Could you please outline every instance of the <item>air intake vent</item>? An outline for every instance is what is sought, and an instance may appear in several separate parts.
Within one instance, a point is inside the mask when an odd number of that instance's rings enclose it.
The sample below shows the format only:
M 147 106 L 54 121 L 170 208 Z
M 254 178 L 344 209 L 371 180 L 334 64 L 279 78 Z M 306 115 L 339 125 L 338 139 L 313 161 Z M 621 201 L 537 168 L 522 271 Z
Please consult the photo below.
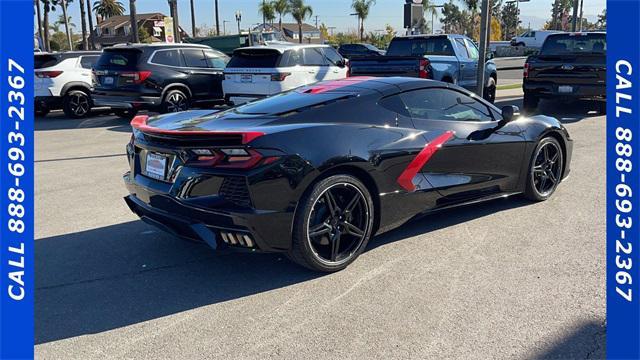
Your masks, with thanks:
M 225 178 L 223 182 L 219 191 L 219 195 L 228 201 L 239 206 L 247 207 L 251 207 L 251 202 L 245 178 L 243 177 L 231 176 Z

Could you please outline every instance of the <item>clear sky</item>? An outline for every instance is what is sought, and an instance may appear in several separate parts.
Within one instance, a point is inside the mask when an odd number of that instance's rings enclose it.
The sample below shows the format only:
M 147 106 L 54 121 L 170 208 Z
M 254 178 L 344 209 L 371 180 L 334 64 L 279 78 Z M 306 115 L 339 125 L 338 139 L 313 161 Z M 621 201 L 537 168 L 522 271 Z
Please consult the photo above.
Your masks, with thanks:
M 351 0 L 306 0 L 307 5 L 312 6 L 314 16 L 306 22 L 315 24 L 315 16 L 318 15 L 318 23 L 324 23 L 330 27 L 335 27 L 337 31 L 355 30 L 357 22 L 356 17 L 348 15 L 352 12 L 351 6 Z M 404 0 L 377 0 L 365 22 L 365 30 L 370 31 L 384 29 L 387 23 L 397 30 L 402 29 Z M 242 13 L 242 27 L 245 28 L 249 25 L 263 21 L 257 10 L 260 0 L 219 0 L 220 20 L 220 26 L 222 31 L 222 21 L 227 19 L 227 31 L 229 32 L 236 28 L 234 14 L 239 9 Z M 550 16 L 550 11 L 553 0 L 531 0 L 520 4 L 522 25 L 526 27 L 530 24 L 532 28 L 540 28 Z M 195 0 L 196 25 L 200 26 L 204 24 L 210 27 L 214 24 L 214 0 Z M 169 8 L 166 0 L 136 0 L 138 13 L 155 12 L 169 14 Z M 591 21 L 595 21 L 596 16 L 605 8 L 606 0 L 584 0 L 584 15 Z M 178 0 L 180 20 L 180 24 L 187 32 L 191 32 L 190 7 L 190 0 Z M 78 30 L 80 26 L 80 17 L 78 1 L 76 0 L 69 5 L 69 13 Z M 295 22 L 290 16 L 285 16 L 283 22 Z M 128 11 L 129 0 L 120 0 Z M 62 12 L 59 8 L 52 18 L 56 18 Z M 442 4 L 446 0 L 434 0 L 434 4 Z M 440 27 L 436 19 L 436 30 Z

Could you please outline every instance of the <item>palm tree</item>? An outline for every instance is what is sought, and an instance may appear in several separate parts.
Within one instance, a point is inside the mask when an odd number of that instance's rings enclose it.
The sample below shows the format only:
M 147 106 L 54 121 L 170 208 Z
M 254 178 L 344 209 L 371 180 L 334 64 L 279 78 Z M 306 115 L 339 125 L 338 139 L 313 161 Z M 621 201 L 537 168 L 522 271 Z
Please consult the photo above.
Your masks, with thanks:
M 38 0 L 34 0 L 34 6 L 36 7 L 37 21 L 38 31 L 39 41 L 41 42 L 45 41 L 43 39 L 44 35 L 42 25 L 42 19 L 40 7 L 40 1 Z
M 93 20 L 92 16 L 91 0 L 87 0 L 86 5 L 88 18 L 89 30 L 89 35 L 91 42 L 91 49 L 93 50 L 96 48 L 95 43 L 95 39 L 93 35 Z
M 44 42 L 44 51 L 51 51 L 50 43 L 49 28 L 50 30 L 49 19 L 49 14 L 51 11 L 55 11 L 55 6 L 57 5 L 54 1 L 50 0 L 41 0 L 43 4 L 44 11 L 43 20 L 43 25 L 42 23 L 44 34 L 43 40 Z
M 313 12 L 312 8 L 304 3 L 304 0 L 289 0 L 289 11 L 292 16 L 296 21 L 298 25 L 299 35 L 299 43 L 302 43 L 303 41 L 302 25 L 305 19 L 312 16 Z
M 259 6 L 259 13 L 263 15 L 264 22 L 272 24 L 276 17 L 275 14 L 274 4 L 270 2 L 267 2 L 263 1 Z
M 84 50 L 88 50 L 87 33 L 86 15 L 85 8 L 85 0 L 79 0 L 80 11 L 81 17 L 82 42 L 82 49 Z
M 69 19 L 71 18 L 67 16 L 67 3 L 73 0 L 60 0 L 63 12 L 63 14 L 62 18 L 64 23 L 67 39 L 68 45 L 70 50 L 73 50 L 72 40 L 72 36 L 69 24 Z
M 364 41 L 364 20 L 368 17 L 371 6 L 375 4 L 375 0 L 353 0 L 351 5 L 358 17 L 360 30 L 359 28 L 360 36 L 360 41 Z
M 274 10 L 279 16 L 279 30 L 282 31 L 282 17 L 288 13 L 289 13 L 289 4 L 288 0 L 274 0 L 272 3 Z
M 120 1 L 116 0 L 96 0 L 94 4 L 93 10 L 95 11 L 96 15 L 100 15 L 104 19 L 114 16 L 124 15 L 125 9 L 123 5 Z

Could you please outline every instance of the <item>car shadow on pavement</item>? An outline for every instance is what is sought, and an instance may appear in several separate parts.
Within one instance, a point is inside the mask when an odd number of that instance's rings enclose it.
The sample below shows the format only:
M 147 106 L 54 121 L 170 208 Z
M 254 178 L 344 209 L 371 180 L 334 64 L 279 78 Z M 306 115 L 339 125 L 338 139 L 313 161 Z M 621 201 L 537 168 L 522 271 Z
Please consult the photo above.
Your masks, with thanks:
M 128 120 L 103 112 L 94 114 L 90 117 L 82 119 L 71 119 L 67 117 L 61 112 L 53 112 L 45 117 L 35 117 L 34 127 L 35 131 L 65 130 L 70 129 L 93 128 L 107 128 L 112 131 L 130 132 L 131 128 Z
M 589 321 L 578 326 L 569 333 L 565 335 L 552 344 L 546 349 L 539 353 L 532 356 L 531 358 L 536 360 L 559 359 L 606 359 L 606 324 L 593 321 Z
M 554 117 L 561 121 L 564 124 L 575 123 L 586 119 L 603 115 L 592 109 L 594 105 L 586 101 L 581 101 L 565 102 L 541 100 L 538 108 L 535 112 L 526 115 L 545 115 Z M 523 106 L 522 102 L 522 98 L 511 98 L 502 100 L 498 99 L 496 100 L 495 105 L 499 108 L 510 105 L 518 106 L 522 110 Z
M 204 244 L 188 242 L 156 230 L 141 221 L 134 221 L 41 239 L 35 242 L 35 265 L 36 283 L 35 306 L 35 343 L 39 344 L 84 335 L 98 333 L 217 303 L 228 301 L 318 278 L 324 274 L 309 271 L 290 262 L 281 254 L 246 253 L 231 251 L 214 252 Z M 376 237 L 370 242 L 369 249 L 420 234 L 426 233 L 500 211 L 529 204 L 523 200 L 512 198 L 431 214 L 427 221 L 411 221 L 399 228 Z
M 397 228 L 377 236 L 369 242 L 367 250 L 371 250 L 390 243 L 445 228 L 459 224 L 503 211 L 533 204 L 531 202 L 518 195 L 506 198 L 502 198 L 480 203 L 471 204 L 421 215 L 415 217 L 403 225 Z
M 156 230 L 141 221 L 134 221 L 95 229 L 41 239 L 35 242 L 35 265 L 36 283 L 35 306 L 35 343 L 39 344 L 83 335 L 99 333 L 216 303 L 232 300 L 306 281 L 321 276 L 291 263 L 281 255 L 233 252 L 214 252 L 204 244 L 188 242 Z

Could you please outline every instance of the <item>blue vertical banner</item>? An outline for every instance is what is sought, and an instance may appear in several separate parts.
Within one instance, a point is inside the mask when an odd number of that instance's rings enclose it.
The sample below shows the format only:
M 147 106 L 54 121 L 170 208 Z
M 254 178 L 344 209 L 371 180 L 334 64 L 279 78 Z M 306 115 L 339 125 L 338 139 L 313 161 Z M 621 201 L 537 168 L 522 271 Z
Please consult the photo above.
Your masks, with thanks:
M 608 25 L 607 32 L 607 194 L 607 358 L 612 359 L 640 359 L 640 172 L 640 64 L 640 0 L 609 0 L 607 6 Z
M 0 180 L 0 340 L 0 359 L 28 359 L 34 357 L 34 321 L 33 317 L 34 275 L 33 257 L 34 243 L 33 201 L 34 177 L 33 152 L 34 148 L 33 69 L 33 61 L 34 27 L 33 22 L 34 0 L 0 0 Z

